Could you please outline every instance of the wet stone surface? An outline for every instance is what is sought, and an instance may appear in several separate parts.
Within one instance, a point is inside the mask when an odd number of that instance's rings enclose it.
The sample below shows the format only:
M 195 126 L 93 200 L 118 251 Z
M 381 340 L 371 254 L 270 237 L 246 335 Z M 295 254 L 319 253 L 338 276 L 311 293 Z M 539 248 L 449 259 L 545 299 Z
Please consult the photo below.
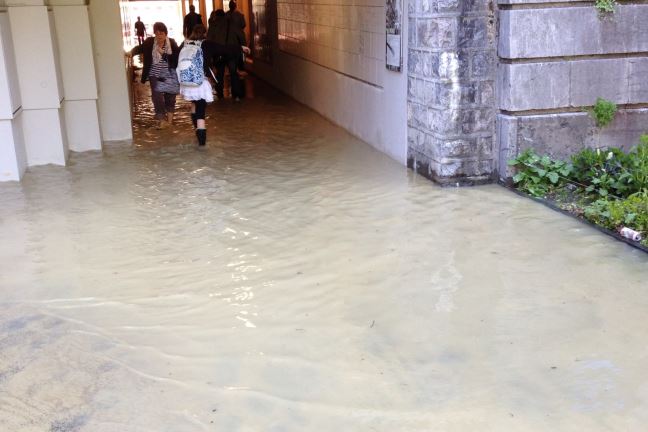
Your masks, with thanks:
M 648 259 L 642 254 L 560 214 L 495 186 L 443 190 L 385 157 L 307 109 L 265 88 L 256 98 L 237 104 L 225 99 L 210 106 L 208 148 L 198 151 L 183 104 L 179 123 L 173 130 L 155 131 L 146 105 L 136 111 L 135 143 L 107 144 L 103 153 L 72 154 L 69 167 L 32 168 L 22 183 L 0 185 L 0 430 L 73 432 L 208 431 L 574 431 L 643 430 L 648 418 L 645 336 L 648 307 Z

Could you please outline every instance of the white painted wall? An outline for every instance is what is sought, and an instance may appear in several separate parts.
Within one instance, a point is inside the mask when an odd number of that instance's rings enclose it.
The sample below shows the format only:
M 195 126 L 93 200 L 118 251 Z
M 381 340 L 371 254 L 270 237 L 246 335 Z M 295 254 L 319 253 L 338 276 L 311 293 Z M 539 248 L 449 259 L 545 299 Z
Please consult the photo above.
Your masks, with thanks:
M 58 97 L 59 103 L 65 98 L 64 91 L 62 75 L 61 68 L 61 61 L 57 35 L 56 25 L 53 11 L 48 9 L 48 20 L 50 32 L 50 42 L 52 49 L 54 65 L 54 71 L 56 79 L 56 86 L 58 93 Z
M 27 159 L 22 130 L 21 102 L 17 72 L 15 61 L 11 31 L 8 14 L 0 10 L 0 181 L 20 181 L 27 167 Z
M 0 181 L 20 181 L 27 167 L 27 158 L 24 143 L 22 124 L 22 113 L 18 112 L 12 120 L 0 120 Z
M 323 2 L 317 5 L 308 0 L 279 1 L 279 47 L 274 48 L 272 66 L 257 60 L 253 67 L 254 73 L 294 98 L 308 106 L 402 164 L 406 164 L 407 152 L 407 78 L 406 63 L 402 72 L 388 71 L 385 67 L 385 21 L 384 0 L 369 0 L 361 2 Z M 403 53 L 407 53 L 407 20 L 403 21 Z M 338 31 L 341 25 L 344 31 Z
M 70 150 L 78 152 L 97 150 L 102 150 L 102 143 L 97 106 L 97 101 L 92 99 L 86 100 L 66 100 L 64 101 L 65 121 L 65 127 Z
M 8 12 L 11 30 L 22 105 L 22 114 L 23 132 L 28 165 L 56 164 L 65 165 L 68 153 L 67 139 L 64 124 L 64 114 L 62 106 L 63 93 L 55 30 L 53 24 L 53 16 L 46 6 L 13 6 L 9 4 Z M 25 37 L 26 32 L 30 37 Z
M 385 21 L 384 0 L 338 1 L 320 2 L 316 3 L 310 0 L 279 0 L 277 5 L 279 48 L 283 51 L 300 57 L 323 66 L 377 85 L 382 86 L 385 51 Z
M 13 46 L 11 31 L 8 14 L 5 12 L 0 12 L 0 119 L 12 119 L 13 113 L 21 107 L 21 99 Z
M 23 129 L 28 165 L 33 166 L 49 164 L 62 165 L 66 164 L 68 154 L 67 143 L 67 137 L 65 129 L 64 111 L 61 107 L 60 109 L 31 109 L 22 111 L 23 123 Z
M 66 100 L 97 99 L 97 89 L 89 19 L 87 6 L 58 6 L 53 8 L 59 51 L 64 91 Z
M 129 84 L 126 75 L 126 71 L 121 30 L 121 19 L 118 0 L 91 0 L 89 4 L 90 24 L 92 33 L 99 100 L 98 99 L 99 117 L 103 141 L 132 139 L 131 116 L 128 88 Z
M 23 109 L 59 109 L 63 92 L 59 85 L 59 75 L 56 69 L 57 62 L 54 49 L 53 33 L 50 27 L 50 16 L 45 6 L 9 7 L 9 14 L 13 35 L 13 41 L 22 101 Z M 24 31 L 28 31 L 29 37 L 24 37 Z
M 68 5 L 52 7 L 56 27 L 57 43 L 61 68 L 61 75 L 65 96 L 64 108 L 65 112 L 65 122 L 69 147 L 75 151 L 101 150 L 101 137 L 98 119 L 97 101 L 98 97 L 88 10 L 87 6 L 83 5 Z

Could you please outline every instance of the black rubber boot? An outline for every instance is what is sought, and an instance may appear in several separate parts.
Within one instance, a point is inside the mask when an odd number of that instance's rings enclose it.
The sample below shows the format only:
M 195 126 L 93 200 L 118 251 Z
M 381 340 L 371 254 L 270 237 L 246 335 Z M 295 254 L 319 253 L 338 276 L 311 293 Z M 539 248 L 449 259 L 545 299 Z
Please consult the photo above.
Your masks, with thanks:
M 191 115 L 192 123 L 195 130 L 197 127 L 197 118 L 195 113 L 192 113 Z
M 205 146 L 206 144 L 206 129 L 196 129 L 196 134 L 198 141 L 199 146 Z

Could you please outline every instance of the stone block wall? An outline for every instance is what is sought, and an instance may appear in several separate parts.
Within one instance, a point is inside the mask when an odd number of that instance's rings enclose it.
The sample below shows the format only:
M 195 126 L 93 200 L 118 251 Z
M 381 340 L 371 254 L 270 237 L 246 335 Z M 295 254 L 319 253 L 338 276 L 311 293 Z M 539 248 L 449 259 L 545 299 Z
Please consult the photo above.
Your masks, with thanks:
M 497 88 L 497 113 L 496 169 L 500 177 L 505 178 L 512 174 L 506 165 L 506 161 L 528 148 L 534 148 L 537 152 L 564 159 L 585 147 L 617 146 L 628 149 L 637 143 L 640 135 L 648 132 L 648 33 L 646 25 L 648 21 L 648 4 L 618 4 L 615 13 L 601 15 L 590 3 L 582 1 L 564 1 L 548 3 L 543 0 L 499 0 L 499 22 Z M 604 128 L 598 128 L 588 112 L 599 96 L 617 103 L 620 109 L 612 124 Z
M 408 0 L 409 28 L 408 51 L 408 166 L 417 172 L 442 184 L 471 184 L 491 181 L 493 165 L 493 145 L 495 133 L 495 83 L 497 64 L 494 11 L 490 0 Z

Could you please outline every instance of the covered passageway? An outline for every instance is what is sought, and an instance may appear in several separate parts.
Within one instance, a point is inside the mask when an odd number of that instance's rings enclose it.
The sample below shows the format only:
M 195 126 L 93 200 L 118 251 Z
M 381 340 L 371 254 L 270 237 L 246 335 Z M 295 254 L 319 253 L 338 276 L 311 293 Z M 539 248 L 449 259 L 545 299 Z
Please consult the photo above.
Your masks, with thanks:
M 488 158 L 486 151 L 464 159 L 452 149 L 487 143 L 491 126 L 466 126 L 464 141 L 449 132 L 458 120 L 450 112 L 433 138 L 455 156 L 425 154 L 420 144 L 433 139 L 421 122 L 425 116 L 439 116 L 445 103 L 456 106 L 457 58 L 421 48 L 398 68 L 386 69 L 384 56 L 369 69 L 373 53 L 356 61 L 324 43 L 305 43 L 319 26 L 344 22 L 337 9 L 362 10 L 362 53 L 371 53 L 372 22 L 383 21 L 390 2 L 277 2 L 277 38 L 269 46 L 260 36 L 263 27 L 251 21 L 250 35 L 256 50 L 249 72 L 247 97 L 238 104 L 227 97 L 208 106 L 208 146 L 197 148 L 185 101 L 179 100 L 175 127 L 156 130 L 147 86 L 133 81 L 125 56 L 124 2 L 103 0 L 3 1 L 0 11 L 0 142 L 3 176 L 22 180 L 0 182 L 0 430 L 13 432 L 272 431 L 290 432 L 371 431 L 387 432 L 472 431 L 643 431 L 648 411 L 645 343 L 648 267 L 646 255 L 587 226 L 492 184 L 473 188 L 442 188 L 404 165 L 434 166 L 449 179 L 483 180 L 475 169 Z M 419 74 L 432 74 L 434 55 L 447 78 L 429 98 L 434 108 L 420 113 L 417 77 L 406 84 L 408 62 Z M 460 90 L 476 111 L 481 96 Z M 429 16 L 418 0 L 408 14 Z M 487 95 L 489 79 L 472 88 Z
M 217 8 L 229 6 L 217 1 L 28 0 L 1 0 L 0 5 L 0 23 L 3 52 L 0 70 L 2 116 L 0 120 L 3 139 L 1 176 L 6 180 L 19 180 L 29 167 L 47 164 L 66 165 L 70 153 L 101 149 L 106 143 L 132 139 L 132 95 L 127 61 L 123 54 L 136 43 L 133 31 L 134 20 L 139 13 L 151 34 L 153 21 L 167 19 L 170 35 L 182 42 L 182 17 L 192 3 L 204 16 Z M 246 39 L 253 52 L 247 64 L 251 73 L 295 98 L 405 165 L 407 156 L 407 77 L 402 63 L 399 72 L 385 69 L 385 33 L 384 6 L 372 1 L 358 5 L 294 3 L 253 1 L 240 1 L 239 9 L 246 16 Z M 398 58 L 402 62 L 402 48 Z

